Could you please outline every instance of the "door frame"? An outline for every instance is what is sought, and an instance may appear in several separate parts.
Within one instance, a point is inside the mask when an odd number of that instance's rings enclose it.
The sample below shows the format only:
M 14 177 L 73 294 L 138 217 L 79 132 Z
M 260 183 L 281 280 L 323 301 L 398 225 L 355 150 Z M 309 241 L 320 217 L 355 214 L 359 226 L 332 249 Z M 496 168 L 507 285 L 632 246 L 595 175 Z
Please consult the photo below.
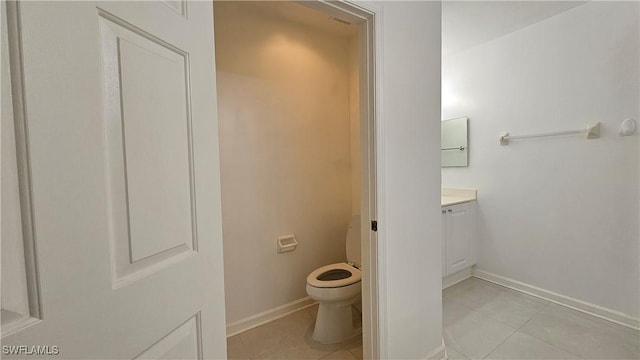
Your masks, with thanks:
M 370 229 L 362 233 L 362 266 L 363 270 L 362 283 L 363 355 L 365 359 L 387 358 L 386 309 L 386 265 L 385 206 L 384 196 L 381 192 L 385 183 L 384 144 L 385 124 L 383 120 L 382 97 L 382 80 L 383 38 L 382 33 L 383 15 L 382 6 L 375 3 L 358 0 L 333 1 L 329 0 L 307 1 L 302 0 L 294 2 L 334 17 L 351 22 L 359 27 L 359 66 L 361 157 L 361 229 Z M 377 231 L 372 231 L 370 221 L 377 221 Z
M 30 150 L 26 112 L 25 95 L 25 89 L 22 48 L 22 34 L 20 26 L 20 1 L 4 1 L 1 5 L 3 16 L 2 30 L 6 32 L 6 48 L 2 50 L 7 52 L 7 64 L 3 65 L 9 68 L 9 79 L 4 79 L 8 84 L 8 94 L 4 94 L 10 101 L 7 105 L 13 118 L 8 120 L 13 122 L 14 128 L 15 153 L 10 155 L 16 157 L 19 198 L 19 209 L 21 224 L 22 236 L 19 240 L 23 246 L 22 252 L 15 248 L 11 248 L 12 256 L 24 256 L 24 264 L 25 278 L 21 280 L 27 291 L 25 305 L 28 311 L 18 320 L 2 326 L 2 338 L 7 337 L 42 321 L 42 312 L 40 294 L 40 288 L 34 217 L 30 155 Z

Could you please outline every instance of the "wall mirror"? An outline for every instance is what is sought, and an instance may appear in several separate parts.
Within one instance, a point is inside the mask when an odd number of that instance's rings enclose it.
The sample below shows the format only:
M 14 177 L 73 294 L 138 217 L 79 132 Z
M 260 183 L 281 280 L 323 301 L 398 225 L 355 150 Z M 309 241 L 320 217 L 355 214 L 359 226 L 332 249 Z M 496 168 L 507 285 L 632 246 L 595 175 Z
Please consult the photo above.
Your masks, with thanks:
M 468 117 L 461 117 L 458 118 L 443 120 L 441 124 L 441 167 L 463 167 L 468 166 Z

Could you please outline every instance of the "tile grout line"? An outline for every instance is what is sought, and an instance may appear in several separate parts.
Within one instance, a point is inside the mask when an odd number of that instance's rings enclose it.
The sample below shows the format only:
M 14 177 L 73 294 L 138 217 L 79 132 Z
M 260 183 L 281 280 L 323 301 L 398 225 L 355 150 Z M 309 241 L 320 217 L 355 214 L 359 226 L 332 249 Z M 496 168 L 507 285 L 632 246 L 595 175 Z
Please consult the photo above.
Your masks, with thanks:
M 576 354 L 569 350 L 554 344 L 550 343 L 547 341 L 531 334 L 524 332 L 523 333 L 536 339 L 552 347 L 563 351 L 566 352 L 571 355 L 576 356 L 580 359 L 583 359 L 583 356 L 580 354 Z M 541 313 L 552 304 L 552 302 L 548 302 L 542 309 L 535 314 L 516 331 L 519 331 L 525 326 L 537 315 Z
M 358 356 L 351 351 L 352 350 L 346 349 L 354 358 L 360 360 L 360 358 L 358 358 Z
M 483 359 L 485 359 L 489 356 L 499 347 L 503 344 L 515 334 L 518 330 L 519 329 L 515 329 L 513 333 L 512 333 L 500 343 L 497 345 L 492 349 L 489 352 Z
M 355 343 L 359 340 L 355 339 L 354 340 L 347 343 L 342 349 L 346 350 L 347 351 L 355 358 L 359 360 L 361 360 L 355 353 L 348 348 L 350 345 Z M 362 335 L 358 335 L 360 336 L 360 339 L 362 339 Z
M 517 328 L 513 328 L 516 330 L 490 351 L 483 359 L 485 359 L 489 356 L 498 348 L 502 345 L 508 340 L 515 334 L 519 331 L 537 315 L 543 311 L 548 307 L 551 302 L 544 300 L 546 303 L 543 307 L 532 315 L 527 321 Z M 471 308 L 470 306 L 466 306 L 471 310 L 478 313 L 483 314 L 505 326 L 512 327 L 491 315 L 490 312 L 482 311 L 478 308 Z M 515 293 L 520 293 L 509 288 L 502 286 L 499 284 L 494 284 L 485 280 L 479 279 L 492 285 L 497 285 L 501 288 L 497 290 L 505 293 L 512 291 Z M 553 346 L 553 344 L 550 344 L 544 340 L 538 339 L 549 345 Z M 576 355 L 564 349 L 559 348 L 573 355 Z M 527 293 L 523 295 L 528 295 Z
M 470 360 L 470 358 L 469 358 L 458 349 L 452 346 L 446 346 L 447 348 L 451 348 L 455 351 L 465 359 L 468 360 Z
M 527 324 L 537 315 L 540 313 L 549 306 L 549 302 L 546 303 L 540 310 L 535 313 L 524 323 L 519 327 L 515 329 L 515 331 L 503 341 L 490 351 L 483 359 L 485 359 L 491 355 L 494 351 L 502 345 L 514 335 L 519 331 Z M 548 344 L 545 340 L 537 339 L 544 342 Z M 495 319 L 494 320 L 501 322 L 499 320 Z M 525 334 L 527 333 L 522 332 Z M 574 355 L 576 354 L 571 354 Z
M 522 331 L 522 335 L 530 336 L 536 340 L 549 347 L 550 351 L 554 350 L 584 360 L 583 349 L 574 349 L 564 348 L 563 343 L 557 344 L 549 342 L 554 341 L 554 337 L 547 339 L 539 337 L 545 333 L 536 334 L 523 331 L 529 324 L 537 324 L 537 322 L 532 322 L 536 317 L 540 317 L 543 313 L 553 317 L 553 314 L 548 313 L 552 307 L 558 306 L 561 311 L 571 313 L 576 312 L 576 317 L 585 322 L 591 328 L 600 328 L 608 332 L 612 330 L 621 335 L 629 336 L 628 334 L 635 335 L 625 329 L 619 328 L 614 323 L 602 318 L 592 319 L 593 315 L 579 311 L 571 307 L 542 298 L 536 297 L 544 302 L 543 306 L 529 316 L 523 324 L 518 327 L 507 337 L 490 351 L 483 359 L 487 359 L 517 333 Z M 508 325 L 493 316 L 492 312 L 480 310 L 483 307 L 471 307 L 465 301 L 463 305 L 474 312 L 478 312 L 488 316 L 491 319 L 508 326 Z M 532 295 L 497 284 L 487 282 L 499 287 L 508 293 L 520 294 L 529 297 Z M 447 294 L 447 296 L 443 295 L 443 299 L 456 297 L 455 294 Z M 637 351 L 632 348 L 631 353 L 638 355 Z M 454 350 L 460 353 L 454 346 L 449 346 Z M 461 353 L 461 356 L 466 357 L 465 353 Z
M 630 333 L 631 332 L 617 328 L 617 326 L 621 326 L 627 329 L 634 330 L 636 332 L 632 334 L 640 337 L 640 329 L 635 328 L 626 324 L 614 321 L 610 319 L 579 308 L 568 305 L 564 303 L 549 299 L 543 296 L 531 293 L 505 285 L 482 278 L 476 275 L 472 275 L 471 277 L 493 285 L 501 287 L 509 291 L 533 297 L 562 307 L 571 310 L 576 311 L 580 317 L 593 322 L 596 322 L 588 317 L 594 317 L 600 320 L 603 320 L 603 324 L 608 326 L 614 329 Z
M 519 330 L 522 326 L 518 328 L 515 328 L 504 323 L 475 308 L 471 308 L 467 306 L 467 308 L 472 309 L 471 313 L 476 313 L 487 317 L 503 326 L 507 327 L 514 330 L 510 335 L 501 342 L 491 349 L 488 354 L 481 359 L 486 359 L 490 355 L 500 346 L 505 342 Z M 452 346 L 449 347 L 455 348 L 455 350 L 466 358 L 471 360 L 471 357 L 467 357 L 465 353 Z M 444 332 L 444 326 L 443 329 Z
M 514 328 L 508 325 L 497 319 L 496 319 L 487 312 L 479 310 L 480 308 L 473 307 L 463 302 L 462 306 L 466 307 L 473 312 L 486 316 L 500 324 L 515 330 L 510 335 L 492 349 L 488 353 L 483 359 L 486 359 L 490 355 L 500 346 L 515 334 L 520 328 Z M 501 293 L 506 291 L 506 289 L 499 288 L 495 289 Z M 463 352 L 456 350 L 459 353 L 466 358 L 469 359 Z M 478 279 L 489 284 L 494 285 L 481 279 Z M 443 300 L 444 298 L 446 296 L 443 296 Z

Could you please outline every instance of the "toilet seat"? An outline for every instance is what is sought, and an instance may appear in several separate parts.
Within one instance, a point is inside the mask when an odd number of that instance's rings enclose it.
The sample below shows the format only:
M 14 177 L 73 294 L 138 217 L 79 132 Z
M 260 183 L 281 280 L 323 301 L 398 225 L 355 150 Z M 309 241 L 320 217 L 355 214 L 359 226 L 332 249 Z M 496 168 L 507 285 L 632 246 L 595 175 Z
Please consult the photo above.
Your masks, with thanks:
M 348 286 L 360 282 L 362 277 L 360 270 L 355 267 L 343 262 L 323 266 L 310 273 L 307 278 L 307 284 L 313 287 L 320 288 L 336 288 Z M 345 278 L 334 280 L 319 280 L 321 276 L 333 271 L 339 272 L 340 271 L 348 271 L 351 275 Z

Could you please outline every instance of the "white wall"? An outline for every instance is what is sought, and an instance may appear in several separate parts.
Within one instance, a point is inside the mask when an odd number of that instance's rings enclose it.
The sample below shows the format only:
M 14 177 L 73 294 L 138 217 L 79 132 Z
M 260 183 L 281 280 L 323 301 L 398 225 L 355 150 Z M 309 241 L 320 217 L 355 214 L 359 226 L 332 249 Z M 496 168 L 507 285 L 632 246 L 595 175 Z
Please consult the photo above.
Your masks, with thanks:
M 442 171 L 443 186 L 478 188 L 478 213 L 479 269 L 526 283 L 636 317 L 639 307 L 639 136 L 622 137 L 617 134 L 620 122 L 626 117 L 639 118 L 639 19 L 638 3 L 590 2 L 528 27 L 446 58 L 443 63 L 443 119 L 469 115 L 470 135 L 470 166 L 466 168 L 447 168 Z M 504 148 L 498 145 L 498 132 L 507 130 L 513 135 L 582 128 L 586 122 L 602 122 L 602 138 L 590 141 L 579 137 L 548 138 L 514 142 Z
M 442 327 L 441 281 L 440 153 L 440 132 L 441 4 L 437 2 L 383 2 L 383 30 L 382 107 L 383 114 L 384 150 L 379 153 L 384 163 L 383 175 L 385 182 L 379 190 L 380 201 L 385 204 L 380 230 L 384 236 L 386 267 L 385 279 L 386 287 L 386 323 L 383 330 L 388 342 L 382 345 L 383 357 L 391 359 L 423 359 L 441 345 Z
M 280 20 L 258 12 L 241 13 L 241 3 L 222 2 L 215 5 L 215 30 L 221 159 L 221 168 L 227 323 L 232 323 L 305 297 L 306 276 L 313 270 L 321 266 L 345 260 L 345 238 L 352 211 L 351 180 L 351 133 L 349 95 L 349 38 L 331 35 L 291 22 Z M 276 238 L 288 234 L 295 234 L 299 244 L 295 252 L 276 254 Z

